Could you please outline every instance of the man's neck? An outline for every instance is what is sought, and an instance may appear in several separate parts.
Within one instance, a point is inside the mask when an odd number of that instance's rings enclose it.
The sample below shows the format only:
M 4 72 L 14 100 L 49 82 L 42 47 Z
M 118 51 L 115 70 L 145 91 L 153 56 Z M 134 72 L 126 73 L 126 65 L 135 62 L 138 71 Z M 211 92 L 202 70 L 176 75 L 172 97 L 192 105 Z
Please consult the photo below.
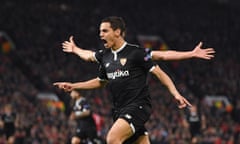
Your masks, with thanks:
M 122 47 L 126 41 L 123 39 L 119 39 L 121 40 L 118 40 L 112 48 L 113 51 L 115 51 Z

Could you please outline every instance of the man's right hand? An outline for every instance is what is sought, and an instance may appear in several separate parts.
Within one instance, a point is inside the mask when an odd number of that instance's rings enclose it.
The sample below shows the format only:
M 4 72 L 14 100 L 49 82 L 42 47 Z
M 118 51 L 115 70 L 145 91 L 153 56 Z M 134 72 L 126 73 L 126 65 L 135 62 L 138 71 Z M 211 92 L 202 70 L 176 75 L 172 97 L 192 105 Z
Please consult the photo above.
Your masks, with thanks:
M 65 41 L 62 43 L 62 47 L 64 52 L 73 53 L 74 53 L 74 51 L 78 48 L 75 43 L 73 39 L 73 36 L 70 36 L 69 41 Z

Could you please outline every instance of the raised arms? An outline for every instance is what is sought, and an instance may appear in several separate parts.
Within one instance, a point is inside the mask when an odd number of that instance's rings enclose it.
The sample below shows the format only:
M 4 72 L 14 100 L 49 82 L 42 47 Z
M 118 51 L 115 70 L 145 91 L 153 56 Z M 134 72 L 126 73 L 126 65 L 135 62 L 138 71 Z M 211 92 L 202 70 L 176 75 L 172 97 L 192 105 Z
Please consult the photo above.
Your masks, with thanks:
M 64 52 L 73 53 L 77 55 L 82 59 L 86 61 L 95 61 L 94 54 L 94 52 L 90 50 L 84 50 L 83 48 L 77 47 L 74 41 L 73 40 L 73 36 L 70 36 L 69 41 L 65 41 L 62 43 L 62 47 Z
M 155 60 L 181 60 L 193 58 L 198 58 L 208 60 L 212 59 L 214 57 L 215 51 L 213 48 L 202 48 L 202 42 L 201 42 L 191 51 L 178 51 L 170 50 L 164 51 L 156 50 L 152 51 L 152 59 Z
M 203 59 L 208 60 L 212 59 L 214 57 L 215 51 L 213 48 L 202 48 L 202 42 L 201 42 L 191 51 L 179 51 L 169 50 L 165 51 L 155 50 L 152 51 L 152 58 L 154 61 L 163 60 L 181 60 L 195 58 Z M 86 50 L 77 46 L 73 40 L 73 36 L 70 36 L 69 41 L 65 41 L 62 43 L 62 47 L 64 52 L 73 53 L 77 55 L 82 59 L 86 61 L 89 61 L 96 62 L 95 58 L 94 57 L 94 52 L 90 50 Z

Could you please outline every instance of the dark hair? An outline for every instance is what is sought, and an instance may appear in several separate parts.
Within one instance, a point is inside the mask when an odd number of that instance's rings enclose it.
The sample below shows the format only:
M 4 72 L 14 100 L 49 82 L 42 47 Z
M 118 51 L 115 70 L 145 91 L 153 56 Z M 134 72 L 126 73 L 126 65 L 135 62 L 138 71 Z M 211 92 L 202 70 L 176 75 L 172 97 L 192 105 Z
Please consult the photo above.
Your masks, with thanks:
M 111 27 L 113 30 L 120 29 L 121 33 L 121 34 L 124 38 L 126 31 L 126 26 L 124 21 L 123 18 L 115 16 L 110 16 L 108 17 L 107 17 L 103 19 L 102 19 L 101 23 L 105 22 L 109 22 L 111 25 Z

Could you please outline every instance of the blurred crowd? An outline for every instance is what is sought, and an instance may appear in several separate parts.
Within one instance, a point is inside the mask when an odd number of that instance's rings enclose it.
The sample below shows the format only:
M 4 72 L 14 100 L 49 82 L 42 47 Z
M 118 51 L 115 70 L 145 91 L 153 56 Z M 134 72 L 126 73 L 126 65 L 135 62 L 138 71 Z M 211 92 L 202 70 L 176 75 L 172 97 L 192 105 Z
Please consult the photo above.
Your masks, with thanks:
M 78 45 L 86 49 L 97 50 L 102 48 L 98 35 L 98 25 L 103 17 L 111 15 L 123 16 L 127 24 L 127 40 L 131 43 L 138 43 L 136 36 L 140 34 L 161 36 L 167 44 L 169 49 L 178 50 L 191 50 L 199 41 L 203 41 L 204 47 L 213 47 L 217 52 L 215 58 L 209 61 L 196 59 L 180 61 L 164 62 L 158 62 L 171 76 L 176 84 L 179 91 L 193 103 L 197 105 L 201 123 L 200 133 L 193 139 L 189 124 L 186 120 L 190 109 L 179 110 L 167 90 L 153 77 L 149 75 L 149 83 L 152 97 L 153 111 L 151 118 L 146 124 L 153 144 L 186 144 L 190 143 L 209 144 L 235 144 L 240 143 L 240 63 L 238 59 L 240 52 L 240 43 L 238 39 L 240 28 L 239 9 L 227 3 L 220 3 L 213 1 L 187 0 L 183 2 L 171 0 L 153 1 L 114 1 L 104 0 L 91 2 L 85 1 L 45 0 L 36 2 L 27 0 L 27 2 L 15 1 L 0 1 L 0 30 L 8 33 L 15 43 L 17 48 L 7 54 L 0 53 L 0 115 L 4 114 L 4 106 L 10 104 L 17 115 L 15 137 L 15 144 L 62 144 L 68 143 L 74 131 L 75 123 L 68 119 L 69 111 L 69 98 L 67 94 L 53 87 L 52 83 L 56 81 L 80 81 L 95 77 L 98 69 L 97 64 L 90 64 L 81 60 L 77 56 L 62 52 L 60 44 L 72 34 Z M 91 102 L 93 110 L 101 120 L 98 126 L 98 134 L 104 138 L 112 122 L 111 117 L 111 105 L 108 93 L 105 89 L 85 91 L 84 94 Z M 56 93 L 66 106 L 65 112 L 59 109 L 50 109 L 35 96 L 40 92 L 49 92 Z M 230 108 L 221 103 L 210 105 L 204 100 L 207 95 L 214 96 L 225 96 L 230 102 Z M 0 144 L 6 144 L 5 138 L 2 133 L 0 124 Z

